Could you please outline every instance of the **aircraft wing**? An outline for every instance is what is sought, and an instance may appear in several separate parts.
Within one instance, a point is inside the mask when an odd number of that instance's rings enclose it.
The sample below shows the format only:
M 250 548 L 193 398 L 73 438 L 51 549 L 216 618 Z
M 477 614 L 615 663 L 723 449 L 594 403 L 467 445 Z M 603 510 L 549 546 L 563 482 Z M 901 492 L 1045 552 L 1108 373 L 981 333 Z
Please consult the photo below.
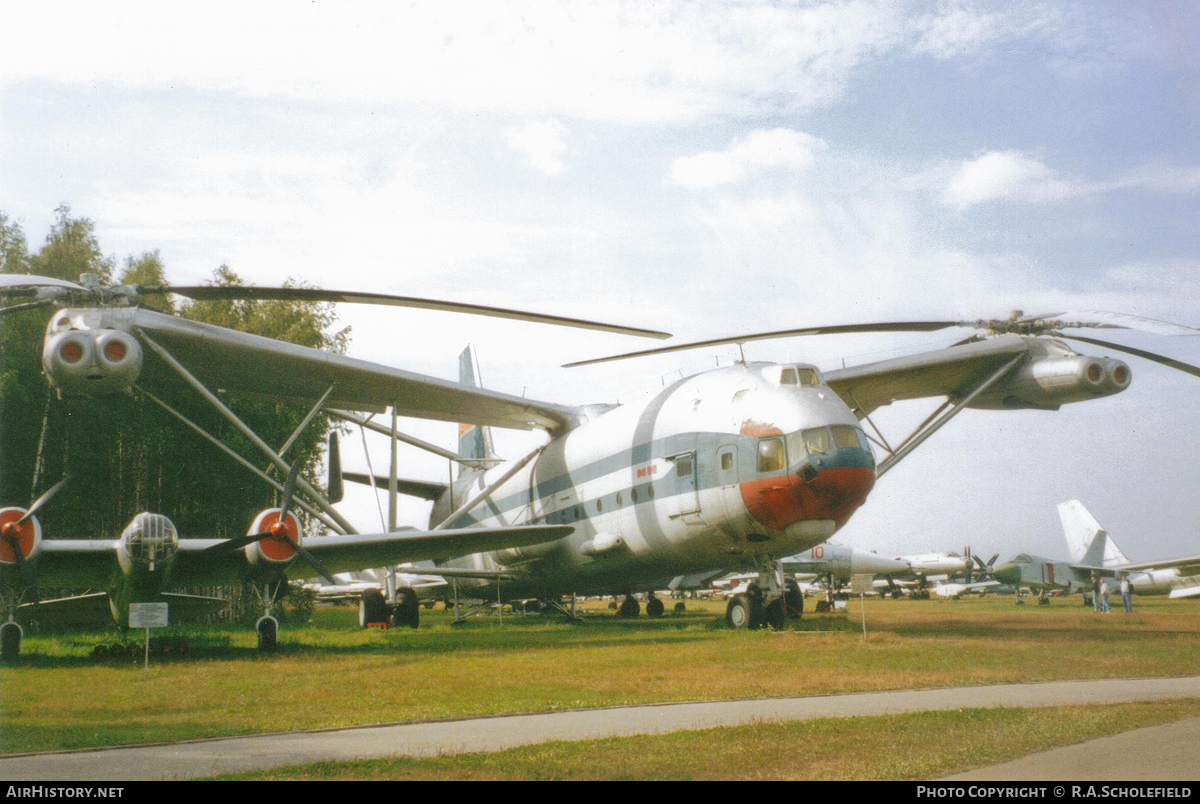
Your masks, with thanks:
M 1148 562 L 1116 565 L 1107 568 L 1110 572 L 1114 571 L 1122 573 L 1127 572 L 1148 572 L 1165 569 L 1178 569 L 1181 575 L 1189 576 L 1200 575 L 1200 555 L 1188 557 Z
M 105 311 L 114 325 L 140 334 L 162 347 L 209 388 L 241 393 L 316 400 L 331 386 L 335 388 L 325 406 L 364 411 L 383 411 L 394 403 L 400 416 L 519 429 L 555 430 L 569 426 L 577 419 L 575 408 L 534 401 L 293 344 L 171 316 L 143 308 L 128 308 Z M 170 372 L 168 367 L 160 365 L 155 368 Z
M 118 541 L 112 540 L 71 539 L 42 539 L 36 566 L 36 578 L 39 586 L 81 589 L 92 588 L 106 588 L 120 572 L 117 556 Z
M 333 535 L 303 540 L 303 547 L 315 556 L 332 573 L 348 572 L 415 561 L 444 559 L 476 553 L 555 541 L 572 534 L 575 527 L 564 525 L 528 525 L 507 527 L 482 527 L 435 530 L 406 529 L 391 533 Z M 206 549 L 220 544 L 222 540 L 204 539 L 181 539 L 172 579 L 173 585 L 182 586 L 242 581 L 247 564 L 241 550 L 207 553 Z M 287 575 L 291 578 L 310 578 L 313 574 L 312 568 L 301 559 L 290 564 Z
M 960 399 L 1014 357 L 1029 351 L 1026 343 L 1017 336 L 1005 336 L 950 347 L 938 350 L 826 372 L 824 374 L 827 383 L 860 417 L 895 401 L 940 396 Z

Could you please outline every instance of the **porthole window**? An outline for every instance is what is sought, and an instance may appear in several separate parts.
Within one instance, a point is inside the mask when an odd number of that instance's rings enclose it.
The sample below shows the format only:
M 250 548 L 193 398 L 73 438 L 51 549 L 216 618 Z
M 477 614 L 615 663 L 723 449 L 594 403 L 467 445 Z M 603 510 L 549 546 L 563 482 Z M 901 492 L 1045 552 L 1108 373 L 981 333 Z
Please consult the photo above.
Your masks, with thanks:
M 691 455 L 678 458 L 675 462 L 677 476 L 682 477 L 688 477 L 692 474 L 693 464 Z
M 631 489 L 631 500 L 635 505 L 638 500 L 638 496 L 636 488 Z
M 731 470 L 733 467 L 734 461 L 732 452 L 726 452 L 721 455 L 721 470 L 726 471 Z
M 603 504 L 601 499 L 597 499 L 596 504 L 596 509 L 598 513 L 603 511 Z
M 655 495 L 654 488 L 652 484 L 647 484 L 647 491 L 649 498 L 653 499 Z
M 616 504 L 619 508 L 623 503 L 623 497 L 621 492 L 616 493 Z

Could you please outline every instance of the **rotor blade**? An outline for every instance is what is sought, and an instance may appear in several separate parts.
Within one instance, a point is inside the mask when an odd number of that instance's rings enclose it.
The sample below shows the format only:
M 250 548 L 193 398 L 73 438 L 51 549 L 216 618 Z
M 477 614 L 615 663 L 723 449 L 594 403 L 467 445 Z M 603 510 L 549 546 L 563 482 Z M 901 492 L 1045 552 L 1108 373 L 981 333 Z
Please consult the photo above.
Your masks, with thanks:
M 1165 365 L 1195 376 L 1200 377 L 1200 367 L 1160 355 L 1142 350 L 1109 342 L 1077 335 L 1069 335 L 1065 333 L 1058 333 L 1061 337 L 1084 342 L 1103 347 L 1107 347 Z
M 31 302 L 14 305 L 9 307 L 0 309 L 0 317 L 14 312 L 18 312 L 24 310 L 34 309 L 48 306 L 52 306 L 54 302 L 50 300 L 42 300 L 44 301 Z
M 291 538 L 289 534 L 283 537 L 300 555 L 311 566 L 331 585 L 336 585 L 337 581 L 326 567 L 312 554 L 301 546 L 299 542 Z
M 24 289 L 34 289 L 42 287 L 59 287 L 74 290 L 88 292 L 88 288 L 74 282 L 50 277 L 22 274 L 0 274 L 0 294 L 7 294 L 10 288 L 20 292 Z
M 20 525 L 29 519 L 42 507 L 47 503 L 63 488 L 68 484 L 71 478 L 70 476 L 66 476 L 37 499 L 30 507 L 27 511 L 15 524 Z
M 137 288 L 141 294 L 176 293 L 199 301 L 228 300 L 271 300 L 368 304 L 396 306 L 464 313 L 581 328 L 660 339 L 670 338 L 670 333 L 566 317 L 481 305 L 385 294 L 308 288 L 229 286 L 144 286 Z
M 1084 311 L 1055 314 L 1055 318 L 1060 319 L 1058 327 L 1073 327 L 1078 326 L 1087 327 L 1132 329 L 1162 335 L 1200 335 L 1200 329 L 1178 324 L 1123 313 L 1097 310 Z M 1063 321 L 1062 318 L 1074 318 L 1089 319 L 1097 323 Z
M 698 348 L 741 343 L 776 338 L 816 335 L 879 332 L 928 332 L 955 326 L 968 326 L 973 325 L 955 321 L 933 321 L 929 322 L 901 322 L 842 325 L 803 328 L 734 336 L 633 352 L 580 361 L 564 364 L 564 368 L 581 366 L 625 359 L 673 352 Z

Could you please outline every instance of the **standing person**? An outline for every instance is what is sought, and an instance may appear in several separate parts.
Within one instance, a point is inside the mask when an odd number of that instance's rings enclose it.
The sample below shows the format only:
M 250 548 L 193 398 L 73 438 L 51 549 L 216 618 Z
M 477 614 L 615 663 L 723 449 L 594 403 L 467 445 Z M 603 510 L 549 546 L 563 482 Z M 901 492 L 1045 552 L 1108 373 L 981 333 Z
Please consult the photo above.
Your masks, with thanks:
M 1094 574 L 1092 576 L 1092 599 L 1094 611 L 1098 613 L 1101 611 L 1100 596 L 1100 580 L 1098 575 Z
M 1128 575 L 1122 575 L 1120 582 L 1120 590 L 1125 612 L 1128 613 L 1132 612 L 1131 594 L 1132 590 Z
M 1111 611 L 1108 601 L 1109 587 L 1106 579 L 1102 579 L 1100 582 L 1100 609 L 1101 613 L 1110 613 Z

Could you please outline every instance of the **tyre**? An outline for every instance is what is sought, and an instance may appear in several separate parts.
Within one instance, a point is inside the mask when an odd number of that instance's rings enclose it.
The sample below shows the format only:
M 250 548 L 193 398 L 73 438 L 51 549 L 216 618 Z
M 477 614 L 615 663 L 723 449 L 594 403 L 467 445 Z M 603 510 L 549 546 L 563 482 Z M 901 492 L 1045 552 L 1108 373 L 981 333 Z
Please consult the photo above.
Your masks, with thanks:
M 686 611 L 686 604 L 681 601 L 674 604 L 674 611 L 677 613 L 681 613 Z
M 618 610 L 618 617 L 630 619 L 638 616 L 640 612 L 640 604 L 637 600 L 631 596 L 624 599 Z
M 393 627 L 407 626 L 413 628 L 419 627 L 420 611 L 420 602 L 414 590 L 406 588 L 397 590 L 397 601 L 392 610 L 391 623 Z
M 360 627 L 366 628 L 370 623 L 387 622 L 386 605 L 382 593 L 378 590 L 368 590 L 362 594 L 360 599 L 359 616 Z
M 771 630 L 780 630 L 784 627 L 787 617 L 787 610 L 786 603 L 782 597 L 763 607 L 763 616 L 765 624 L 770 626 Z
M 662 601 L 656 598 L 651 598 L 646 605 L 646 613 L 648 617 L 655 618 L 661 617 L 664 613 L 665 607 Z
M 739 594 L 730 599 L 727 605 L 726 616 L 726 623 L 729 628 L 737 630 L 755 628 L 759 627 L 755 617 L 754 603 L 749 595 Z
M 275 652 L 277 645 L 277 638 L 278 624 L 273 617 L 266 616 L 259 619 L 256 627 L 258 638 L 258 648 L 261 652 L 266 653 Z
M 801 619 L 803 615 L 804 605 L 803 595 L 795 581 L 789 581 L 785 588 L 785 594 L 783 600 L 786 606 L 786 612 L 787 616 L 793 619 Z

